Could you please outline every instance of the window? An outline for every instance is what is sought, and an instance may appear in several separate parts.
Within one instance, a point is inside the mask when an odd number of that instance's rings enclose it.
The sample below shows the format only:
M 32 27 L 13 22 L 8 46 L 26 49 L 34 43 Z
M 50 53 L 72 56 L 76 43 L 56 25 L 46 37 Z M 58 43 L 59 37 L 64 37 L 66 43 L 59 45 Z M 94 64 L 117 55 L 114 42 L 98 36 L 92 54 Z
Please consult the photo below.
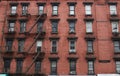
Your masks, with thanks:
M 18 45 L 18 50 L 19 52 L 23 52 L 24 50 L 24 40 L 19 40 Z
M 70 5 L 69 8 L 69 15 L 75 15 L 75 6 L 74 5 Z
M 91 5 L 90 4 L 88 5 L 89 4 L 85 5 L 85 14 L 87 15 L 91 15 L 92 14 L 91 11 Z
M 42 15 L 44 12 L 44 6 L 43 5 L 39 5 L 38 7 L 38 11 L 39 15 Z
M 86 21 L 86 33 L 92 33 L 93 32 L 92 29 L 92 21 Z
M 41 70 L 41 61 L 35 61 L 35 73 L 39 73 Z
M 15 26 L 15 22 L 13 21 L 9 21 L 8 30 L 8 32 L 14 32 L 15 31 L 14 26 Z
M 6 40 L 6 51 L 12 51 L 12 48 L 13 40 Z
M 57 5 L 53 5 L 52 8 L 53 10 L 52 15 L 58 15 L 58 6 Z
M 93 53 L 93 41 L 87 41 L 87 48 L 88 52 L 87 50 L 88 53 Z
M 75 75 L 76 73 L 76 61 L 75 60 L 71 60 L 69 61 L 70 65 L 70 75 Z
M 57 33 L 58 31 L 58 21 L 52 21 L 52 33 Z
M 119 73 L 120 73 L 120 61 L 116 61 L 116 72 Z
M 70 48 L 69 52 L 72 53 L 76 52 L 75 47 L 75 40 L 69 40 L 69 42 L 70 46 L 69 44 Z
M 88 74 L 94 74 L 94 61 L 88 61 Z
M 53 40 L 51 41 L 52 43 L 52 48 L 51 52 L 54 53 L 58 52 L 57 51 L 57 40 Z
M 23 60 L 17 60 L 16 71 L 17 73 L 21 73 L 22 72 L 22 68 Z
M 4 72 L 9 72 L 10 70 L 10 66 L 11 60 L 9 59 L 5 59 L 4 62 Z
M 120 42 L 118 41 L 114 41 L 114 48 L 115 52 L 120 52 Z
M 27 15 L 27 11 L 28 7 L 27 5 L 23 5 L 22 8 L 22 15 Z
M 117 15 L 116 5 L 110 5 L 110 15 Z
M 20 32 L 23 33 L 26 31 L 26 22 L 25 21 L 21 21 L 20 24 Z
M 118 29 L 119 31 L 118 26 L 118 21 L 113 21 L 111 22 L 112 26 L 112 32 L 114 33 L 119 32 Z
M 40 40 L 37 41 L 36 50 L 37 52 L 41 52 L 42 50 L 42 41 Z
M 69 31 L 70 33 L 74 33 L 75 31 L 75 21 L 69 21 Z
M 41 32 L 42 31 L 43 23 L 44 22 L 39 21 L 41 22 L 38 22 L 37 28 L 37 32 Z
M 51 75 L 56 75 L 57 73 L 57 61 L 55 60 L 56 61 L 51 61 Z
M 11 14 L 14 15 L 15 15 L 17 10 L 17 6 L 11 6 Z

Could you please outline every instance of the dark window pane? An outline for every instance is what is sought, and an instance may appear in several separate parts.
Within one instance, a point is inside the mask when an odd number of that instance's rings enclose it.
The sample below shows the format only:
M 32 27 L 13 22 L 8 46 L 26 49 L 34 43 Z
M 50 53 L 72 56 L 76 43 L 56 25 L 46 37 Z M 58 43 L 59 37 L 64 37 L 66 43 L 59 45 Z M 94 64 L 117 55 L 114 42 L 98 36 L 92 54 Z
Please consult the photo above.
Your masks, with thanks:
M 29 6 L 22 6 L 22 15 L 26 15 L 27 13 L 27 7 Z
M 75 22 L 73 21 L 71 22 L 69 22 L 69 27 L 70 31 L 69 29 L 70 32 L 75 32 Z
M 21 60 L 17 60 L 16 72 L 19 73 L 23 72 L 22 71 L 22 67 L 23 61 Z
M 21 34 L 22 33 L 26 31 L 26 22 L 21 22 L 20 29 Z
M 21 52 L 24 50 L 24 40 L 19 40 L 18 47 L 18 51 Z
M 12 51 L 12 48 L 13 40 L 7 40 L 6 43 L 6 51 Z
M 42 31 L 43 22 L 38 22 L 37 31 L 38 32 Z
M 56 75 L 57 73 L 57 61 L 51 61 L 51 73 L 52 75 Z
M 74 61 L 70 61 L 70 74 L 72 75 L 76 74 L 76 61 L 72 60 Z
M 35 64 L 35 72 L 38 73 L 41 71 L 41 62 L 40 61 L 36 61 Z
M 9 72 L 10 70 L 10 64 L 11 60 L 10 59 L 6 59 L 5 61 L 4 59 L 4 70 L 5 72 Z
M 57 42 L 58 41 L 54 40 L 52 42 L 52 52 L 57 52 Z
M 114 41 L 114 48 L 115 52 L 120 52 L 120 45 L 119 41 Z
M 57 21 L 53 21 L 52 24 L 52 32 L 57 32 L 58 31 L 57 27 L 58 29 L 58 22 Z
M 91 52 L 92 54 L 93 50 L 93 41 L 87 41 L 87 46 L 88 52 Z
M 9 22 L 8 29 L 9 32 L 14 32 L 14 28 L 15 22 Z

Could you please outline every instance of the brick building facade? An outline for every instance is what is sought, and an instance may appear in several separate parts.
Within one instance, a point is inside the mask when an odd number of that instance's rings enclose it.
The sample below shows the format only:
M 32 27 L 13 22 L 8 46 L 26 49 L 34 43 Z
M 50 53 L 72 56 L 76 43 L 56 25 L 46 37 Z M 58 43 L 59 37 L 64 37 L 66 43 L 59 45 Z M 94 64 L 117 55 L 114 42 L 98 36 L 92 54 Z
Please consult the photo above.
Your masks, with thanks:
M 31 0 L 1 0 L 0 5 L 0 32 L 0 73 L 7 73 L 11 76 L 26 76 L 24 75 L 32 76 L 55 75 L 95 75 L 104 73 L 107 74 L 115 74 L 120 73 L 120 38 L 119 33 L 120 29 L 120 25 L 119 21 L 120 17 L 120 0 Z

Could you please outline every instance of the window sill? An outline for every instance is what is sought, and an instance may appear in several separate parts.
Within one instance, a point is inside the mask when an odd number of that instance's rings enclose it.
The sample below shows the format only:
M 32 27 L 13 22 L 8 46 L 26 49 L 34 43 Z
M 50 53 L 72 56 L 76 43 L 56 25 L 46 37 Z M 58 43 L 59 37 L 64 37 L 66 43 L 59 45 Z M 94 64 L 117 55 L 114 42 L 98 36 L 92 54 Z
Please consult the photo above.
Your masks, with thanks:
M 92 14 L 85 14 L 85 17 L 92 17 Z
M 69 32 L 69 34 L 76 34 L 76 32 Z
M 70 15 L 70 14 L 67 16 L 71 17 L 75 17 L 75 15 Z
M 92 54 L 93 56 L 94 52 L 87 52 L 87 55 L 91 55 Z
M 51 34 L 58 34 L 58 32 L 51 32 Z
M 114 52 L 114 54 L 120 54 L 120 50 L 119 52 Z
M 76 54 L 76 52 L 69 52 L 69 54 Z
M 117 17 L 119 15 L 115 14 L 110 14 L 111 17 Z
M 93 32 L 86 32 L 86 34 L 93 34 Z
M 58 54 L 58 52 L 52 52 L 49 54 Z
M 52 17 L 60 16 L 58 14 L 54 15 L 56 14 L 52 14 Z

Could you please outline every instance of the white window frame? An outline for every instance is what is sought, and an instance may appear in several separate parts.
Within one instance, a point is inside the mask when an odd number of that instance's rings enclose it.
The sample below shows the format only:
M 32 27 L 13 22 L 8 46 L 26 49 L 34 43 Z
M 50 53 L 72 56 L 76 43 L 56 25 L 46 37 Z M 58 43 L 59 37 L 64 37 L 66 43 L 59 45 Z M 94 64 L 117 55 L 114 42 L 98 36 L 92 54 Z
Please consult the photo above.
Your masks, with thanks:
M 113 21 L 111 22 L 112 28 L 112 32 L 114 33 L 119 32 L 119 30 L 118 25 L 119 25 L 118 21 Z
M 117 10 L 116 5 L 110 5 L 110 15 L 117 15 Z
M 24 5 L 22 7 L 22 15 L 26 15 L 28 11 L 28 6 Z
M 75 53 L 76 52 L 76 41 L 74 40 L 69 40 L 69 52 L 71 53 Z M 74 47 L 75 49 L 71 49 L 71 41 L 74 41 Z
M 116 61 L 116 72 L 119 73 L 120 73 L 120 61 Z
M 75 15 L 75 5 L 69 5 L 69 15 Z M 72 10 L 72 8 L 73 8 L 73 9 Z M 71 14 L 71 12 L 72 12 L 72 13 Z
M 39 5 L 38 8 L 38 14 L 41 15 L 44 13 L 44 5 Z M 42 12 L 41 13 L 41 11 L 42 11 Z
M 16 14 L 17 12 L 17 6 L 11 6 L 11 14 Z
M 85 14 L 88 15 L 92 15 L 92 8 L 90 4 L 86 4 L 85 7 Z
M 86 33 L 92 33 L 93 31 L 93 22 L 91 21 L 86 21 Z
M 52 15 L 58 15 L 58 5 L 53 5 L 52 8 Z
M 37 40 L 36 45 L 36 52 L 38 52 L 37 49 L 37 47 L 41 47 L 41 51 L 42 51 L 42 47 L 43 43 L 42 40 Z M 41 44 L 38 44 L 39 43 Z

